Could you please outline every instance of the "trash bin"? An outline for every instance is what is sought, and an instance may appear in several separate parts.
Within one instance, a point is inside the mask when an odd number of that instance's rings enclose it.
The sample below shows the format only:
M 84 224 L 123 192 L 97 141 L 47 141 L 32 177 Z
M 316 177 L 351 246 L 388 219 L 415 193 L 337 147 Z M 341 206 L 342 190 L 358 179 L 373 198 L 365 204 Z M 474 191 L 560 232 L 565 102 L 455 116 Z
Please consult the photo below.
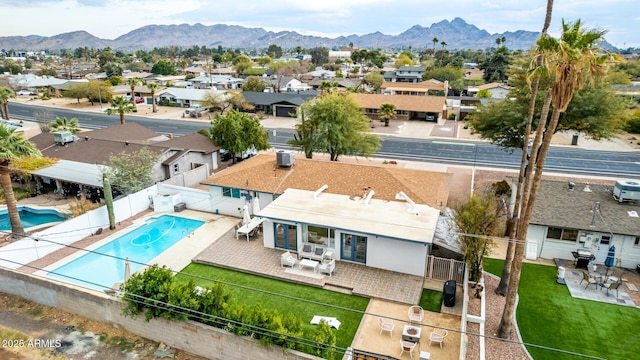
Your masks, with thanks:
M 559 266 L 558 269 L 558 273 L 557 277 L 560 279 L 564 279 L 565 275 L 565 268 L 561 266 Z
M 579 135 L 573 135 L 572 138 L 571 145 L 578 145 L 578 141 Z
M 455 306 L 456 283 L 456 281 L 454 280 L 449 280 L 444 283 L 443 292 L 443 302 L 444 306 L 451 307 Z

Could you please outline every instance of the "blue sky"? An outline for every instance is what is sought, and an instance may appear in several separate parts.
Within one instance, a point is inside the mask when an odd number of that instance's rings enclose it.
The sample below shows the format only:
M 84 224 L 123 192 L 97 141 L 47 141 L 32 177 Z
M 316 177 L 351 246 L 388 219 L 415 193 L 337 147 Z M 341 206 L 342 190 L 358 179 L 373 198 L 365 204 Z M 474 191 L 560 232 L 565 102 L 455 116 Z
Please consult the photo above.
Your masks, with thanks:
M 493 0 L 459 0 L 455 1 L 409 0 L 259 0 L 226 1 L 222 0 L 47 0 L 0 0 L 0 11 L 3 15 L 0 36 L 29 35 L 33 34 L 47 36 L 78 30 L 84 30 L 100 38 L 113 39 L 139 27 L 150 24 L 232 24 L 250 27 L 260 27 L 271 31 L 292 30 L 304 34 L 334 37 L 342 35 L 371 33 L 377 31 L 392 35 L 400 33 L 414 25 L 429 26 L 434 23 L 459 17 L 471 24 L 492 34 L 518 30 L 541 31 L 547 1 Z M 550 34 L 558 35 L 562 18 L 569 22 L 581 18 L 587 27 L 607 30 L 606 41 L 617 47 L 640 47 L 640 35 L 636 34 L 640 26 L 640 13 L 637 0 L 555 0 Z

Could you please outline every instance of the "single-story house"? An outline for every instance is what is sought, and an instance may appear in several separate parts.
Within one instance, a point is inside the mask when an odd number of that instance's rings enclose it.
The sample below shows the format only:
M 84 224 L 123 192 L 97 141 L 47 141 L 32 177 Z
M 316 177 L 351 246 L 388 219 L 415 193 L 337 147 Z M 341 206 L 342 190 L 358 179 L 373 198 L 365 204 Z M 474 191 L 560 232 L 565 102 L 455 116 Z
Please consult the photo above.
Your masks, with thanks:
M 367 116 L 373 119 L 378 119 L 378 113 L 381 105 L 387 103 L 395 105 L 396 111 L 396 119 L 401 120 L 424 120 L 437 122 L 441 118 L 447 118 L 446 96 L 422 96 L 400 95 L 367 94 L 359 93 L 351 94 Z
M 309 91 L 276 93 L 262 92 L 241 92 L 247 102 L 255 106 L 255 111 L 261 111 L 269 115 L 283 117 L 297 117 L 297 108 L 304 103 L 314 98 L 318 95 L 318 91 L 311 90 Z
M 229 90 L 236 90 L 240 88 L 244 81 L 243 79 L 227 75 L 217 75 L 205 73 L 194 78 L 187 80 L 191 83 L 191 87 L 197 89 L 206 89 Z
M 609 247 L 615 244 L 616 252 L 616 266 L 635 269 L 640 262 L 640 182 L 620 180 L 614 184 L 602 185 L 554 181 L 543 181 L 539 188 L 528 230 L 526 257 L 534 259 L 538 257 L 551 259 L 556 258 L 573 260 L 572 251 L 585 250 L 595 255 L 595 261 L 602 263 L 606 258 Z M 626 196 L 620 197 L 620 191 L 626 191 Z
M 206 94 L 209 92 L 217 92 L 217 90 L 205 89 L 192 89 L 171 87 L 155 94 L 158 103 L 163 104 L 173 104 L 177 107 L 198 107 Z
M 401 66 L 395 71 L 386 71 L 383 75 L 384 80 L 390 82 L 405 82 L 416 83 L 422 81 L 422 76 L 426 70 L 426 66 Z
M 380 93 L 387 95 L 401 95 L 424 96 L 445 96 L 448 91 L 448 81 L 443 82 L 433 79 L 428 80 L 416 83 L 411 83 L 403 82 L 405 83 L 391 82 L 383 82 L 380 88 Z
M 289 188 L 265 208 L 260 211 L 257 216 L 263 219 L 264 247 L 300 252 L 306 244 L 322 249 L 324 256 L 344 261 L 360 263 L 367 266 L 419 276 L 423 276 L 439 213 L 437 209 L 424 205 L 420 205 L 407 201 L 401 202 L 376 199 L 374 190 L 369 190 L 364 198 L 345 195 L 326 193 L 322 188 L 312 191 Z
M 494 83 L 485 84 L 477 86 L 470 86 L 466 87 L 465 91 L 468 96 L 472 97 L 476 97 L 478 92 L 482 90 L 487 90 L 491 94 L 491 98 L 496 99 L 505 99 L 510 89 L 507 85 L 502 84 L 494 82 Z
M 221 171 L 201 183 L 208 186 L 212 201 L 219 213 L 238 216 L 244 205 L 251 205 L 252 200 L 258 197 L 260 208 L 264 208 L 289 188 L 314 191 L 326 184 L 329 188 L 324 192 L 364 198 L 369 190 L 374 190 L 376 199 L 391 201 L 395 200 L 395 196 L 400 190 L 418 204 L 424 204 L 437 209 L 444 209 L 449 196 L 449 185 L 451 174 L 446 173 L 404 168 L 399 168 L 394 165 L 381 165 L 373 166 L 313 159 L 307 159 L 302 156 L 297 157 L 292 167 L 277 166 L 277 153 L 262 153 Z M 299 153 L 289 152 L 294 156 Z
M 337 89 L 342 90 L 351 89 L 349 88 L 354 88 L 361 85 L 362 81 L 357 79 L 345 78 L 336 78 L 328 79 L 318 78 L 314 78 L 307 83 L 315 89 L 317 89 L 321 86 L 323 82 L 328 82 L 337 84 Z

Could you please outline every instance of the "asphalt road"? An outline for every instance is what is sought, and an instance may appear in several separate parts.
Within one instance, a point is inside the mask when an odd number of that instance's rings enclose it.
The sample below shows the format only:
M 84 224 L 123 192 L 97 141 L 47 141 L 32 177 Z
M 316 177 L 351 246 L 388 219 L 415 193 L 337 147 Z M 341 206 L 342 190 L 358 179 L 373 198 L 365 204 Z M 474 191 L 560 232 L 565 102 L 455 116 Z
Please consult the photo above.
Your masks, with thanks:
M 518 169 L 520 164 L 521 150 L 511 152 L 490 143 L 454 140 L 416 139 L 382 136 L 382 148 L 374 156 L 392 159 L 405 160 L 506 169 Z M 587 150 L 577 148 L 553 147 L 549 150 L 545 165 L 545 172 L 640 179 L 640 151 L 623 152 Z M 78 118 L 81 127 L 91 129 L 101 128 L 119 124 L 119 117 L 104 114 L 14 103 L 10 103 L 10 113 L 13 120 L 34 121 L 34 113 L 45 110 L 54 116 L 72 118 Z M 200 121 L 148 118 L 126 114 L 126 122 L 134 122 L 163 134 L 185 135 L 210 126 Z M 288 148 L 286 142 L 294 137 L 291 129 L 277 129 L 274 136 L 273 129 L 269 129 L 271 145 L 277 148 Z

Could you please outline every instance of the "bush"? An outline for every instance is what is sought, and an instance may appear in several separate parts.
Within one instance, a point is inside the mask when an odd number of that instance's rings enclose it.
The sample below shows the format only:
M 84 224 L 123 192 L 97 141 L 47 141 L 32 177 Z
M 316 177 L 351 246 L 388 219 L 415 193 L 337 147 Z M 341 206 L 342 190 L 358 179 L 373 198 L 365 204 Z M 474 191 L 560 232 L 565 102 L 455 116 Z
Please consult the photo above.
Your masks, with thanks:
M 640 134 L 640 116 L 631 119 L 627 122 L 625 130 L 630 133 L 633 133 Z
M 101 205 L 96 204 L 86 199 L 81 199 L 79 200 L 75 200 L 69 204 L 71 214 L 74 217 L 87 213 L 87 212 L 95 209 Z

